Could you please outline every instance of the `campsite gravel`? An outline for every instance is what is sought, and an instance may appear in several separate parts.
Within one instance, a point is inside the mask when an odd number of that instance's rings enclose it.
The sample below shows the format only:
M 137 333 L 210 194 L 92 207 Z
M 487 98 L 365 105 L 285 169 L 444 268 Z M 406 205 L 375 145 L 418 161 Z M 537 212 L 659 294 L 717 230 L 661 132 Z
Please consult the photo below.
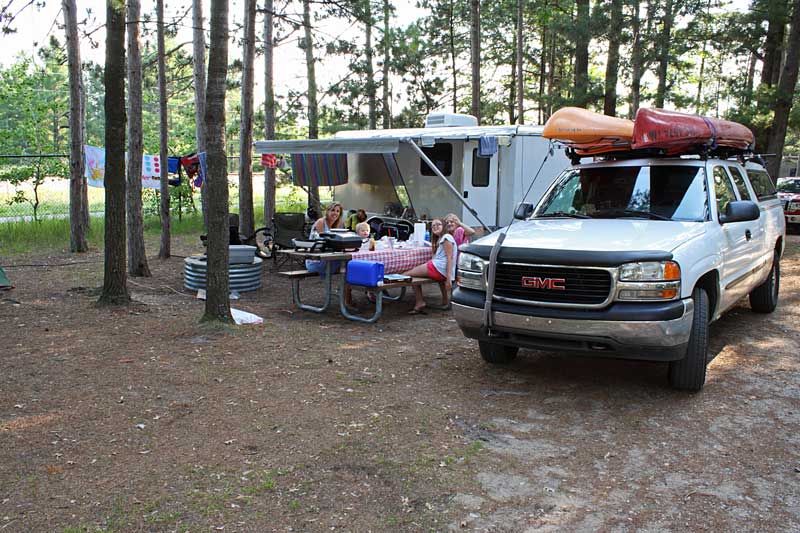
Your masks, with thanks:
M 218 328 L 198 324 L 204 305 L 181 286 L 182 257 L 149 261 L 155 276 L 129 280 L 134 303 L 120 308 L 96 307 L 96 288 L 102 283 L 102 250 L 83 255 L 17 256 L 0 260 L 16 287 L 0 296 L 0 531 L 667 531 L 800 531 L 800 236 L 792 234 L 782 266 L 781 304 L 771 316 L 752 313 L 746 300 L 712 326 L 710 376 L 702 393 L 688 394 L 669 389 L 664 364 L 569 357 L 525 350 L 510 367 L 485 366 L 474 342 L 462 337 L 449 311 L 407 316 L 413 300 L 387 304 L 383 319 L 375 325 L 355 324 L 332 311 L 322 315 L 295 310 L 287 283 L 266 269 L 263 288 L 232 303 L 264 318 L 264 325 Z M 174 243 L 174 252 L 185 255 L 198 251 L 188 240 Z

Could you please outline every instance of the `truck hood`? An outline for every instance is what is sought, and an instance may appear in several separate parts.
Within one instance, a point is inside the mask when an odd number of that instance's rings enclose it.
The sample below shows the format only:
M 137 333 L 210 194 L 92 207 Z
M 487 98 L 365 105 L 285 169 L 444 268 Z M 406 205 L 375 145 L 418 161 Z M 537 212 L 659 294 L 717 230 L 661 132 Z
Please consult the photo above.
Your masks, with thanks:
M 501 260 L 522 260 L 553 264 L 577 264 L 611 266 L 629 261 L 644 260 L 668 260 L 672 258 L 672 251 L 683 243 L 701 236 L 705 233 L 704 224 L 697 222 L 659 221 L 635 219 L 535 219 L 512 224 L 505 238 L 500 254 Z M 463 251 L 487 258 L 499 235 L 505 230 L 501 229 L 462 248 Z

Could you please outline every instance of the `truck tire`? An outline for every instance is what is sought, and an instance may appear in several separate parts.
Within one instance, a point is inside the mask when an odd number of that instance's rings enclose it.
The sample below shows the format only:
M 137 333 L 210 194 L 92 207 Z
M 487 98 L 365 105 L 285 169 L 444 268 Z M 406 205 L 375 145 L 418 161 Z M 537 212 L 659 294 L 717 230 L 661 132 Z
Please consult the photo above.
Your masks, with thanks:
M 672 387 L 676 389 L 692 391 L 700 391 L 705 383 L 707 362 L 709 315 L 709 301 L 705 289 L 696 287 L 693 292 L 694 311 L 690 336 L 685 359 L 669 362 L 669 381 Z
M 757 313 L 770 313 L 774 311 L 777 305 L 780 285 L 780 266 L 778 253 L 774 252 L 771 272 L 766 280 L 749 294 L 749 299 L 752 310 Z
M 508 364 L 516 358 L 518 351 L 518 347 L 504 345 L 483 341 L 479 341 L 479 348 L 481 355 L 486 362 L 493 364 Z

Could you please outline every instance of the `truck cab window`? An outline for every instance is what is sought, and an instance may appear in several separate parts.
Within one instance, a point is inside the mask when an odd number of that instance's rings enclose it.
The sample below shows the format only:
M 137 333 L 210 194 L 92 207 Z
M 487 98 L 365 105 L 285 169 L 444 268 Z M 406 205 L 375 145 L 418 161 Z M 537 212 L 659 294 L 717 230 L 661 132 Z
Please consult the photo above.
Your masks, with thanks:
M 737 200 L 734 190 L 726 171 L 722 166 L 715 166 L 713 172 L 713 176 L 718 216 L 725 213 L 728 203 Z
M 750 193 L 746 186 L 744 177 L 736 166 L 730 166 L 728 167 L 738 192 L 741 200 L 752 200 Z

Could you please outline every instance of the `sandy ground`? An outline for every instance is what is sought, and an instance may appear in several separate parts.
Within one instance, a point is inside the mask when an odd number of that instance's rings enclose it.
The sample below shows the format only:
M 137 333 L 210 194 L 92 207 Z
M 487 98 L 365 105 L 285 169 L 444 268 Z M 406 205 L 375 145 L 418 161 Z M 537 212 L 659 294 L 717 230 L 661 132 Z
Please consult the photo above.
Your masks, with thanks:
M 669 389 L 664 364 L 574 357 L 565 354 L 524 351 L 510 367 L 490 367 L 478 356 L 476 344 L 462 336 L 449 312 L 407 317 L 412 300 L 388 304 L 383 320 L 374 325 L 354 324 L 333 311 L 320 315 L 294 310 L 287 284 L 267 269 L 262 290 L 244 295 L 234 306 L 264 316 L 264 325 L 222 330 L 198 325 L 203 304 L 181 288 L 182 258 L 151 262 L 154 278 L 130 280 L 135 304 L 117 309 L 97 308 L 93 291 L 102 281 L 102 254 L 14 257 L 3 261 L 5 269 L 18 288 L 0 295 L 0 531 L 696 531 L 800 531 L 800 236 L 793 235 L 784 262 L 780 305 L 773 315 L 754 315 L 744 301 L 712 326 L 709 374 L 705 390 L 693 395 Z M 175 243 L 176 254 L 197 252 L 194 242 Z

